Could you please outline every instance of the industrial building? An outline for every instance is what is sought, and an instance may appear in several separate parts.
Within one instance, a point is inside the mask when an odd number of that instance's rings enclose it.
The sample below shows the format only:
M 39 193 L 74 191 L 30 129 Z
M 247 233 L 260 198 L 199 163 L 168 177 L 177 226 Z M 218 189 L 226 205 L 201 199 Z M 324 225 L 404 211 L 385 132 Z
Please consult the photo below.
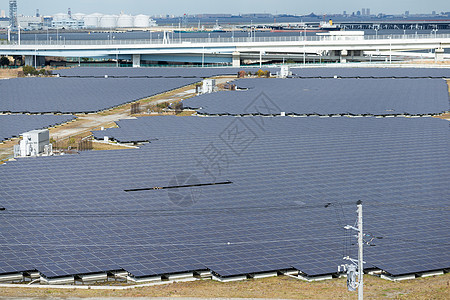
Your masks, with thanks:
M 78 20 L 70 18 L 66 18 L 68 19 L 62 19 L 52 20 L 51 22 L 51 26 L 52 28 L 63 29 L 80 29 L 84 28 L 84 21 L 82 20 Z
M 3 29 L 8 27 L 9 25 L 9 18 L 4 18 L 0 17 L 0 28 L 2 28 Z
M 43 25 L 42 18 L 37 16 L 18 16 L 17 19 L 17 24 L 21 27 L 19 28 L 30 30 L 37 30 L 42 29 Z
M 19 25 L 22 30 L 40 30 L 48 28 L 77 30 L 86 28 L 91 29 L 102 28 L 106 29 L 125 28 L 147 28 L 157 26 L 156 22 L 149 15 L 140 14 L 135 16 L 122 13 L 118 15 L 112 15 L 97 13 L 88 14 L 80 13 L 72 14 L 70 10 L 66 13 L 58 13 L 53 16 L 41 16 L 38 9 L 35 16 L 25 16 L 17 14 L 17 1 L 10 1 L 9 17 L 7 18 L 4 10 L 0 10 L 0 28 L 5 29 L 9 27 L 13 30 L 17 29 Z
M 11 28 L 16 28 L 18 24 L 17 23 L 17 0 L 10 0 L 9 3 L 9 12 L 10 24 Z
M 73 14 L 57 13 L 53 18 L 52 27 L 63 28 L 65 24 L 70 24 L 70 28 L 109 28 L 107 29 L 116 28 L 146 28 L 156 26 L 156 22 L 147 15 L 140 14 L 135 16 L 121 13 L 120 15 L 112 15 L 97 13 L 89 14 L 77 13 Z

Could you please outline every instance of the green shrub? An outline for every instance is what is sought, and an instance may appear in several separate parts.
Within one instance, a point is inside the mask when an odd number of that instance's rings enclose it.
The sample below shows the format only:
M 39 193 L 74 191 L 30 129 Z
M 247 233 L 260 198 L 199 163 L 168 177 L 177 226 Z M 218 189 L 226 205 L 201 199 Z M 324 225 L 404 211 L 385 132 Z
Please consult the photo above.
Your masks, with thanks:
M 159 108 L 163 109 L 168 107 L 169 105 L 169 103 L 167 102 L 160 102 L 162 103 L 158 103 L 156 106 Z
M 70 137 L 68 140 L 68 145 L 71 146 L 75 144 L 76 142 L 75 138 L 74 137 Z
M 9 60 L 6 56 L 2 56 L 0 59 L 0 66 L 9 66 L 10 62 Z
M 34 67 L 27 65 L 23 67 L 23 71 L 24 75 L 38 75 L 39 73 Z
M 257 76 L 260 77 L 261 77 L 265 76 L 265 72 L 263 70 L 259 69 L 256 73 Z

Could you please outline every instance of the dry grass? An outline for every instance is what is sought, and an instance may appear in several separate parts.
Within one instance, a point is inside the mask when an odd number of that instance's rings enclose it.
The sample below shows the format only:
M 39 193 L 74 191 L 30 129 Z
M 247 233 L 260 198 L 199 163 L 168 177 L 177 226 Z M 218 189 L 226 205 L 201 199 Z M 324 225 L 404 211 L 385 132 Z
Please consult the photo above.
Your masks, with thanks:
M 296 299 L 357 299 L 357 293 L 346 291 L 346 282 L 345 278 L 316 282 L 306 282 L 283 276 L 270 278 L 227 283 L 222 283 L 209 280 L 170 284 L 159 286 L 137 288 L 128 290 L 86 290 L 64 289 L 39 289 L 15 288 L 0 288 L 0 295 L 7 297 L 60 297 L 64 298 L 73 297 L 190 297 L 209 298 L 213 297 L 222 298 L 273 298 Z M 440 276 L 396 282 L 387 281 L 373 276 L 365 275 L 365 282 L 364 295 L 366 299 L 448 299 L 450 274 Z
M 450 113 L 444 113 L 446 114 L 442 114 L 438 116 L 435 116 L 435 118 L 443 119 L 446 120 L 450 120 Z
M 185 116 L 191 116 L 196 112 L 194 111 L 189 111 L 185 110 L 180 113 L 176 115 L 182 117 Z
M 13 147 L 18 144 L 20 140 L 18 138 L 14 138 L 14 139 L 1 142 L 0 143 L 0 164 L 3 164 L 5 159 L 7 159 L 13 155 Z
M 440 61 L 436 61 L 433 59 L 424 59 L 422 60 L 416 60 L 404 62 L 400 62 L 403 64 L 427 64 L 444 65 L 450 65 L 450 61 L 448 60 Z
M 14 145 L 18 144 L 19 142 L 19 138 L 13 138 L 15 139 L 8 140 L 1 142 L 0 143 L 0 149 L 4 149 L 12 147 Z
M 92 145 L 93 145 L 93 149 L 92 150 L 119 150 L 130 149 L 134 149 L 132 148 L 119 145 L 102 143 L 96 142 L 94 141 Z
M 3 78 L 3 79 L 8 78 L 17 78 L 18 76 L 18 72 L 22 70 L 22 68 L 18 68 L 20 69 L 0 69 L 0 79 Z

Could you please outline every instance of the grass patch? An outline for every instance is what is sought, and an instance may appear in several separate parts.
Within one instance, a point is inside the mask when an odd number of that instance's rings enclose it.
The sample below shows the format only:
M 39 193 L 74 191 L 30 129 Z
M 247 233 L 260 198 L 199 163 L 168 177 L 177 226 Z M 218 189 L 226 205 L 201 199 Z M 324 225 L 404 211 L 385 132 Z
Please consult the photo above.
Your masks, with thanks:
M 296 299 L 357 299 L 357 292 L 347 292 L 345 278 L 335 279 L 311 283 L 284 276 L 270 278 L 224 283 L 207 280 L 201 280 L 193 282 L 176 283 L 158 286 L 144 287 L 127 290 L 99 290 L 51 289 L 5 288 L 0 288 L 0 294 L 4 297 L 44 297 L 50 294 L 55 297 L 65 298 L 74 297 L 165 297 L 174 296 L 178 297 L 219 298 L 273 298 Z M 365 285 L 364 291 L 366 299 L 448 299 L 450 275 L 446 274 L 439 276 L 396 282 L 387 281 L 374 276 L 365 275 Z

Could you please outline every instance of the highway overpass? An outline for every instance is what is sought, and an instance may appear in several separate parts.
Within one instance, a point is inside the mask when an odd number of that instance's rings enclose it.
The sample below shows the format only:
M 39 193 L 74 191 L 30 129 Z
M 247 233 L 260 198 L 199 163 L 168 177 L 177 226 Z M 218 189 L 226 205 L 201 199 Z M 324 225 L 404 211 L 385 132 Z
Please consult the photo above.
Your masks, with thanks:
M 157 61 L 186 62 L 202 64 L 215 63 L 220 63 L 238 66 L 245 60 L 256 61 L 263 61 L 291 59 L 298 61 L 320 60 L 345 62 L 350 61 L 365 61 L 372 57 L 382 56 L 391 58 L 399 56 L 408 57 L 417 57 L 422 54 L 413 53 L 409 55 L 407 51 L 427 50 L 433 52 L 433 56 L 439 61 L 447 58 L 443 50 L 450 47 L 450 34 L 408 35 L 391 35 L 365 36 L 357 32 L 343 31 L 315 36 L 253 37 L 235 38 L 171 39 L 165 34 L 166 38 L 158 40 L 90 40 L 26 41 L 11 43 L 4 41 L 0 43 L 0 55 L 20 55 L 25 56 L 26 64 L 33 65 L 37 57 L 47 56 L 58 57 L 85 58 L 104 58 L 133 61 L 133 67 L 139 67 L 142 61 Z M 429 53 L 424 53 L 423 57 L 430 57 Z

